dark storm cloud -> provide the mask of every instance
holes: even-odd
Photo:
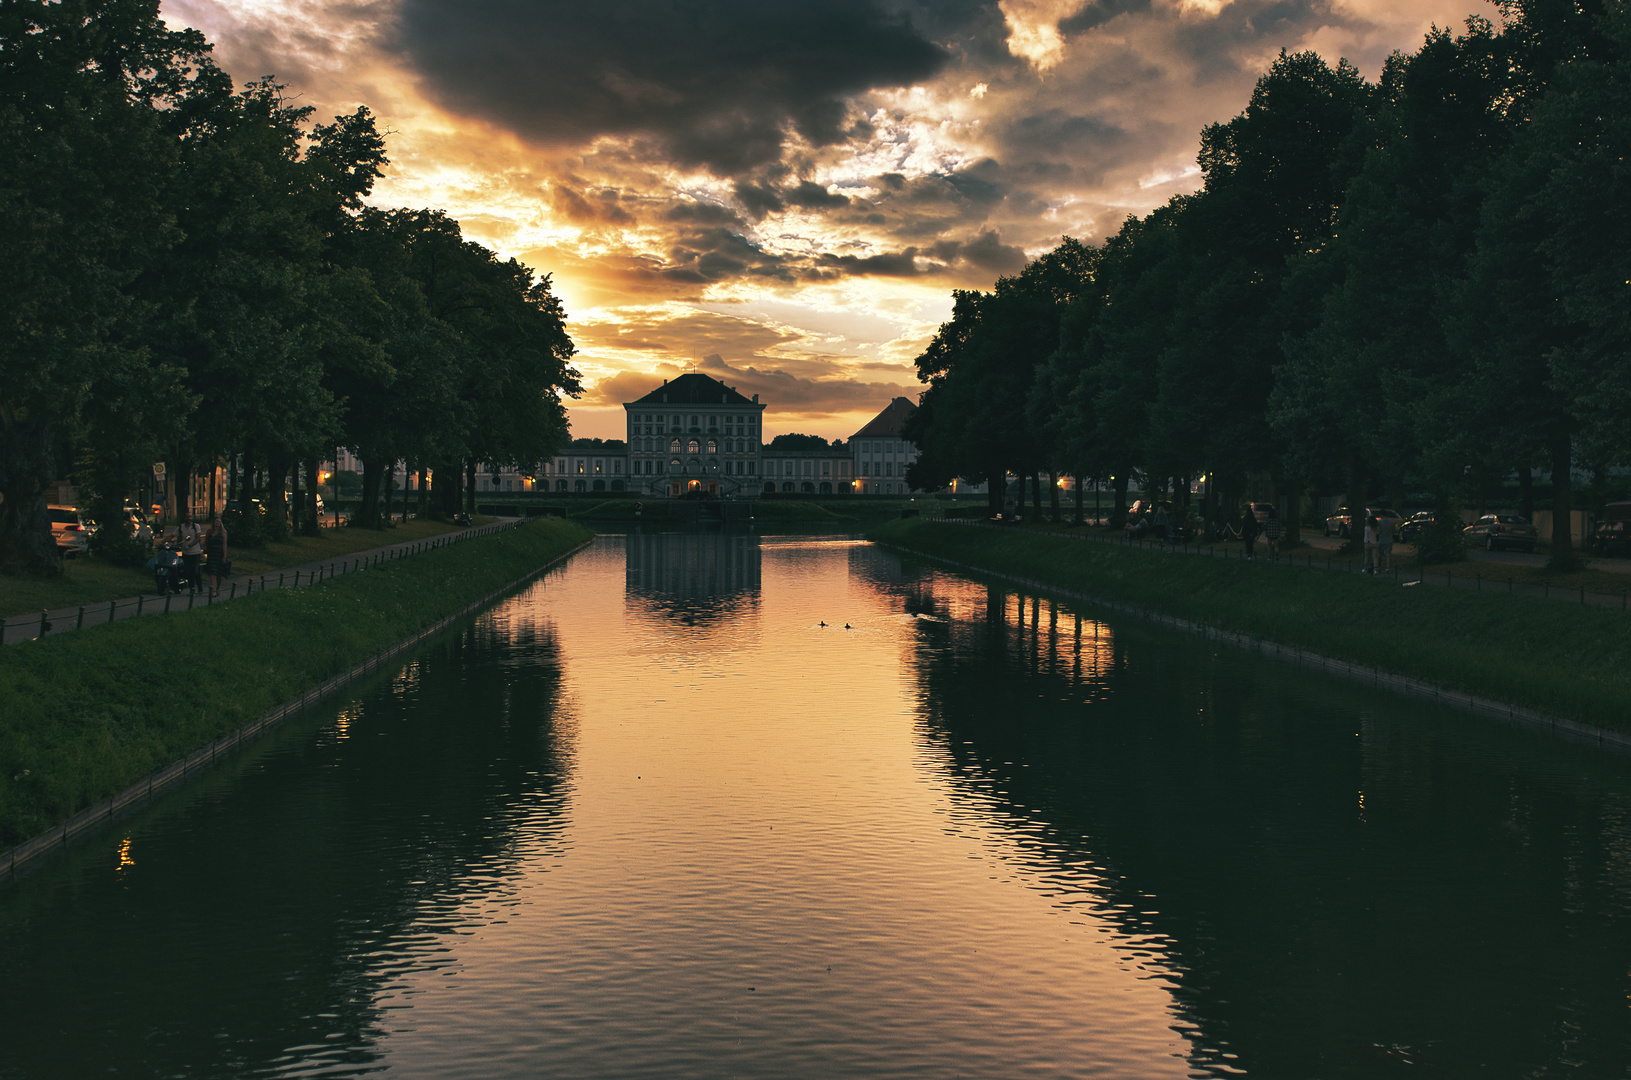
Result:
[[[843,140],[844,97],[877,87],[910,85],[940,71],[947,57],[903,16],[884,13],[867,0],[811,0],[798,4],[758,0],[620,0],[616,3],[547,4],[518,0],[405,0],[400,13],[399,43],[426,79],[429,89],[450,107],[495,121],[540,141],[580,145],[602,135],[646,136],[657,141],[681,164],[706,167],[721,176],[739,176],[779,159],[788,126],[818,147]]]

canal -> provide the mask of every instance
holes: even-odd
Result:
[[[380,677],[290,724],[221,768],[0,889],[0,1077],[816,1078],[1223,1077],[1289,1078],[1626,1076],[1631,1062],[1631,761],[1000,586],[966,580],[852,539],[665,533],[610,537]]]

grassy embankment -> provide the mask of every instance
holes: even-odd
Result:
[[[25,840],[262,714],[270,708],[372,656],[591,538],[583,526],[552,518],[324,582],[316,587],[265,592],[227,604],[181,613],[130,620],[4,648],[0,658],[0,849]]]
[[[100,603],[153,591],[153,573],[143,568],[116,567],[94,557],[78,556],[63,561],[64,575],[54,579],[0,578],[0,617],[35,614],[42,610]],[[316,537],[298,537],[253,548],[228,545],[235,574],[258,574],[398,543],[411,542],[463,529],[459,526],[426,520],[414,520],[381,530],[344,527],[323,529]],[[477,525],[491,519],[476,519]]]
[[[959,527],[909,520],[887,524],[870,534],[876,540],[990,570],[1018,575],[1095,597],[1114,600],[1521,705],[1549,714],[1631,732],[1631,618],[1618,610],[1580,606],[1543,598],[1454,590],[1431,586],[1401,587],[1388,580],[1280,565],[1211,559],[1062,538],[1030,531]]]
[[[1559,572],[1538,563],[1532,565],[1484,559],[1469,551],[1469,558],[1461,562],[1429,565],[1425,572],[1441,579],[1446,572],[1453,574],[1456,581],[1480,579],[1484,588],[1494,591],[1506,587],[1508,580],[1518,585],[1545,586],[1565,596],[1584,587],[1588,592],[1617,597],[1631,591],[1631,560],[1615,559],[1610,564],[1624,569],[1606,570],[1591,568]],[[1366,559],[1362,550],[1342,551],[1313,546],[1305,538],[1321,536],[1320,532],[1303,527],[1302,535],[1305,539],[1294,545],[1282,545],[1282,555],[1290,555],[1299,565],[1311,558],[1313,566],[1334,569],[1362,568]],[[1407,544],[1395,544],[1393,561],[1403,575],[1415,576],[1419,568],[1415,561],[1415,548]],[[1044,523],[1033,526],[1027,523],[1025,528],[1050,533],[1079,534],[1083,529],[1063,524]],[[1233,541],[1226,544],[1213,545],[1219,553],[1227,547],[1234,556],[1244,551],[1242,542]],[[1097,529],[1096,534],[1119,538],[1122,534],[1117,530]],[[1550,549],[1544,543],[1536,549],[1543,558]],[[1260,541],[1258,551],[1264,550]]]

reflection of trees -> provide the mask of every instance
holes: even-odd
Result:
[[[562,729],[559,657],[553,637],[514,647],[490,623],[425,648],[398,676],[370,688],[316,734],[294,730],[191,790],[191,799],[160,805],[129,847],[134,866],[112,873],[103,844],[96,863],[26,880],[0,900],[0,1002],[7,1035],[0,1076],[232,1076],[321,1067],[326,1076],[369,1070],[384,1023],[380,991],[404,969],[446,963],[461,909],[500,897],[518,872],[516,850],[546,845],[562,824],[570,749]]]
[[[1047,602],[993,589],[987,618],[921,626],[917,655],[926,737],[969,813],[1006,824],[1022,861],[1044,871],[1048,888],[1072,879],[1104,883],[1086,905],[1121,928],[1130,955],[1155,957],[1175,975],[1174,1002],[1194,1041],[1192,1064],[1210,1073],[1267,1077],[1430,1075],[1540,1075],[1577,1061],[1592,1075],[1623,1075],[1631,1059],[1625,1013],[1631,944],[1631,806],[1623,761],[1474,722],[1144,628],[1118,629],[1110,656],[1079,664],[1073,618]]]
[[[637,533],[626,536],[626,602],[641,612],[673,620],[710,621],[756,609],[761,586],[761,550],[758,536],[709,531]]]

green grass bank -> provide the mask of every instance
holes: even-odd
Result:
[[[280,703],[344,671],[587,541],[594,534],[579,524],[555,518],[422,554],[307,588],[265,592],[224,605],[126,621],[0,649],[0,849],[28,839],[268,711]]]
[[[1261,562],[1224,561],[1035,533],[905,520],[886,524],[869,534],[876,541],[1000,573],[1008,573],[1235,632],[1258,637],[1621,732],[1631,732],[1631,618],[1617,610],[1581,606],[1533,597],[1471,592],[1428,586],[1401,587],[1392,581]]]

